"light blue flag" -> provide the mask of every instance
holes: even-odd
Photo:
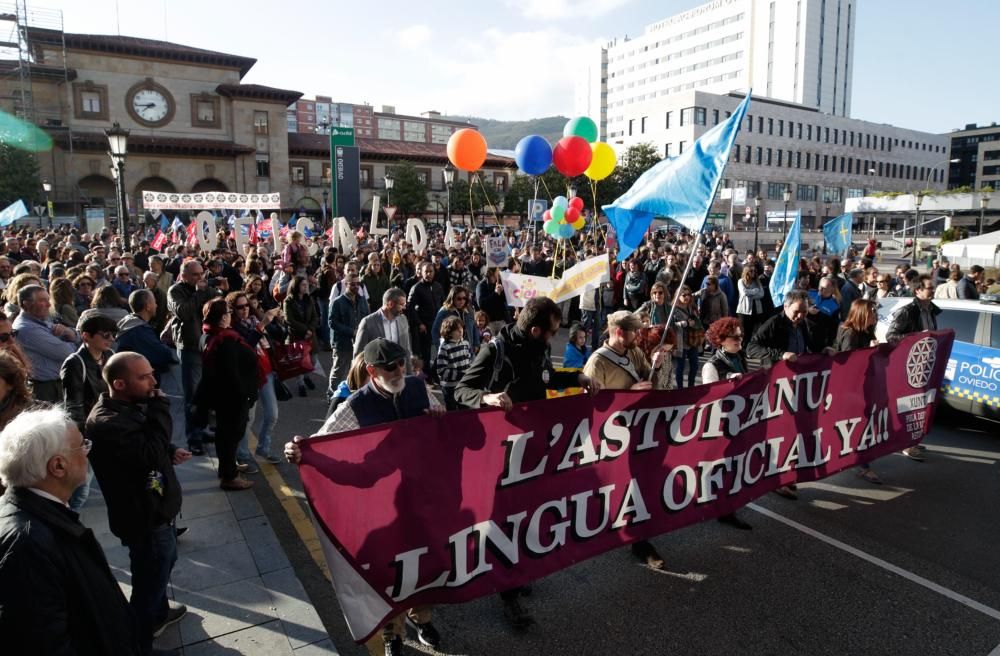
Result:
[[[160,214],[160,230],[164,232],[168,231],[170,224],[168,217],[164,214]]]
[[[175,231],[180,229],[184,229],[185,227],[184,223],[176,216],[171,224],[171,230]]]
[[[688,150],[676,157],[661,161],[639,177],[630,190],[603,209],[615,230],[619,243],[619,261],[623,261],[640,245],[651,222],[656,216],[672,218],[692,232],[699,232],[706,220],[735,140],[750,103],[750,92],[727,120],[703,134]]]
[[[16,220],[29,215],[29,212],[23,200],[18,200],[1,211],[0,212],[0,226],[7,227]]]
[[[823,232],[828,251],[835,253],[846,253],[852,242],[853,213],[845,213],[829,221],[823,225]]]
[[[797,216],[789,230],[774,268],[769,287],[774,305],[778,308],[784,301],[785,295],[794,288],[797,282],[801,255],[801,212],[797,212]]]

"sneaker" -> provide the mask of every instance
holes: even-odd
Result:
[[[535,623],[534,619],[523,609],[516,597],[512,597],[503,599],[504,609],[504,617],[513,629],[518,630],[524,630]]]
[[[241,463],[237,464],[237,468],[240,472],[248,474],[252,474],[257,473],[261,470],[252,462],[248,462],[246,463]]]
[[[664,568],[664,560],[658,553],[653,545],[647,541],[640,541],[635,543],[631,547],[631,551],[636,557],[650,568],[660,570]]]
[[[918,450],[914,447],[909,447],[911,448],[903,449],[901,453],[905,456],[911,459],[920,462],[926,461],[922,452]]]
[[[790,486],[782,486],[775,490],[775,493],[785,498],[792,500],[797,500],[798,498],[797,492]]]
[[[394,636],[392,639],[384,643],[385,647],[385,656],[402,656],[404,653],[402,639],[398,636]]]
[[[178,622],[187,612],[187,607],[182,604],[171,604],[163,621],[153,629],[153,638],[159,637],[169,626]]]
[[[440,635],[431,622],[419,623],[407,617],[406,620],[407,625],[414,629],[420,642],[424,645],[432,648],[437,649],[441,641]]]

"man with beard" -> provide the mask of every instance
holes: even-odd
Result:
[[[383,338],[398,344],[405,350],[408,355],[412,355],[411,340],[408,320],[405,315],[407,301],[405,292],[399,288],[394,287],[386,290],[382,296],[383,303],[382,307],[362,319],[357,330],[354,343],[353,356],[356,356],[363,351],[366,345],[378,338]],[[407,356],[406,363],[406,374],[412,374],[412,366],[411,359]]]
[[[530,300],[521,311],[516,323],[505,326],[487,346],[481,349],[455,390],[455,399],[463,408],[497,407],[509,412],[515,403],[544,400],[546,396],[546,389],[564,389],[568,387],[583,387],[596,394],[601,385],[583,373],[555,371],[549,359],[549,341],[559,331],[562,315],[557,304],[547,297],[537,297]],[[526,593],[529,588],[514,588],[500,593],[504,606],[504,614],[514,629],[523,630],[535,622],[520,606],[519,596]]]
[[[370,381],[340,404],[315,435],[347,432],[363,427],[416,417],[425,414],[440,416],[444,414],[444,407],[430,394],[420,378],[405,375],[405,364],[409,359],[409,353],[398,344],[383,338],[376,338],[364,347],[364,357]],[[402,636],[404,632],[403,616],[392,619],[365,644],[373,655],[381,653],[383,648],[386,656],[397,656],[403,653]],[[405,620],[414,628],[421,643],[436,649],[441,641],[440,635],[431,622],[431,606],[418,606],[407,611]],[[297,464],[301,459],[301,451],[298,443],[306,439],[302,436],[295,436],[291,442],[286,443],[284,453],[289,462]]]

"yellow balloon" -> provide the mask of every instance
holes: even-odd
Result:
[[[606,143],[602,142],[596,142],[591,144],[592,152],[592,160],[590,166],[584,171],[584,175],[595,181],[599,181],[609,176],[615,169],[617,162],[616,154],[613,148]]]
[[[583,217],[579,217],[572,225],[575,230],[579,230],[585,227],[585,221]]]

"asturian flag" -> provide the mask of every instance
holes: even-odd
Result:
[[[794,288],[797,282],[800,265],[801,249],[801,211],[797,211],[795,220],[789,230],[778,259],[775,264],[769,287],[774,305],[779,308],[784,301],[785,295]]]
[[[824,239],[830,252],[837,253],[846,253],[852,242],[853,213],[846,213],[829,221],[823,225],[823,229]]]
[[[185,227],[183,223],[176,215],[173,221],[170,226],[170,229],[174,231],[182,229]]]
[[[30,214],[23,200],[17,200],[0,212],[0,226],[7,226],[11,224],[16,220],[29,215]]]
[[[734,143],[750,103],[751,95],[748,91],[745,98],[729,118],[706,132],[694,142],[690,148],[674,158],[663,160],[644,173],[625,194],[603,209],[616,232],[619,243],[618,261],[623,261],[640,246],[652,220],[658,216],[673,219],[692,232],[700,232],[705,222],[720,183]]]

